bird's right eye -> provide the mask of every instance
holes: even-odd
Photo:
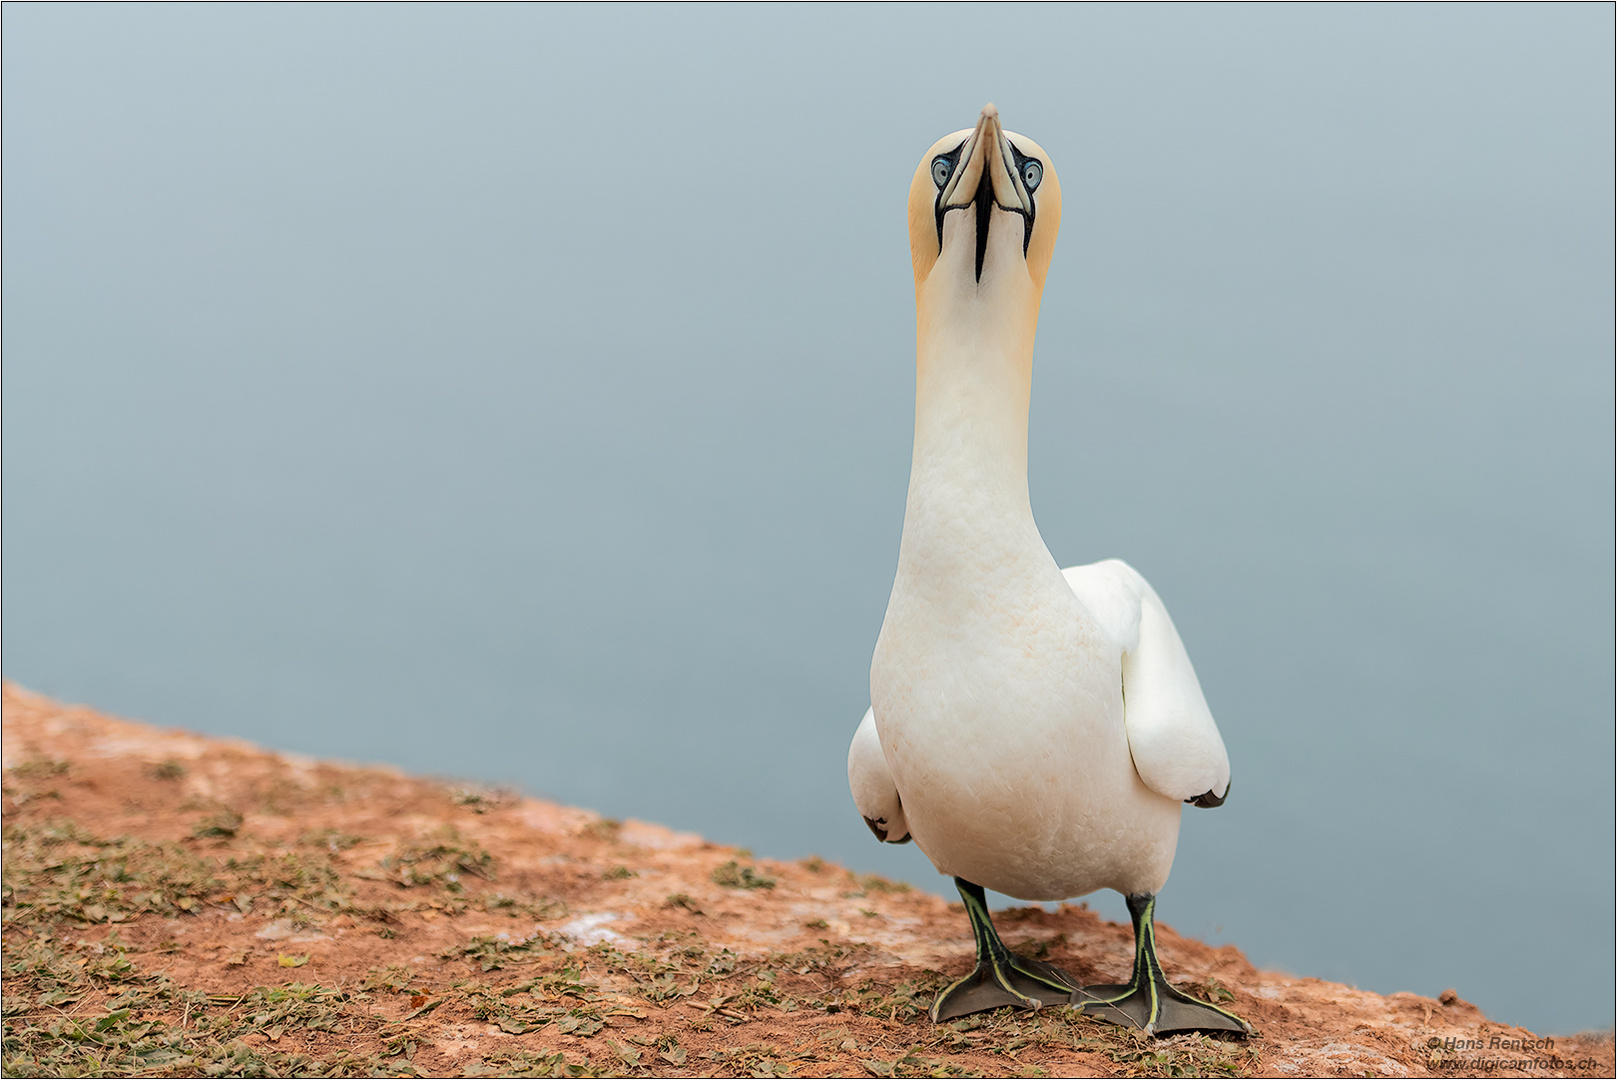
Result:
[[[931,175],[937,187],[942,188],[946,185],[954,169],[954,164],[948,157],[940,156],[934,159],[931,168]]]

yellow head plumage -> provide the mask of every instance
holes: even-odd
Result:
[[[1011,233],[1022,257],[1019,261],[1037,293],[1041,294],[1060,224],[1061,197],[1059,180],[1046,152],[1030,138],[1001,129],[996,108],[991,103],[983,109],[975,129],[960,130],[937,141],[925,154],[914,173],[909,198],[909,224],[913,266],[918,293],[939,268],[940,256],[958,241],[965,259],[943,260],[945,270],[957,273],[962,265],[970,267],[973,282],[981,284],[984,270],[1011,270],[1009,261],[1004,268],[984,266],[985,246],[978,236],[978,222],[985,223],[990,237],[998,226]]]
[[[1040,302],[1061,218],[1060,183],[1044,149],[1028,138],[1002,130],[994,105],[983,108],[976,127],[951,134],[935,143],[916,169],[909,197],[909,223],[917,302],[918,394],[924,397],[938,376],[954,387],[1004,369],[1018,397],[1007,401],[1007,424],[1020,410],[1018,425],[1025,427],[1027,389]]]

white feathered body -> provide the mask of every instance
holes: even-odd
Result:
[[[875,730],[910,833],[940,871],[1024,900],[1056,900],[1108,888],[1127,894],[1160,891],[1175,854],[1182,800],[1228,789],[1229,762],[1187,654],[1159,598],[1139,574],[1118,559],[1061,571],[1039,535],[1026,499],[1026,483],[981,482],[997,468],[962,441],[916,457],[895,583],[872,664],[871,689]]]
[[[1167,878],[1177,842],[1180,803],[1145,786],[1132,762],[1124,718],[1122,643],[1078,597],[1048,552],[1031,519],[958,491],[944,503],[912,496],[895,584],[873,661],[871,687],[876,729],[913,838],[941,871],[1027,901],[1064,899],[1106,887],[1125,892],[1156,892]]]

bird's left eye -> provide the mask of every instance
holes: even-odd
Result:
[[[936,185],[940,188],[945,186],[953,172],[954,164],[946,157],[940,156],[934,159],[931,168],[931,175]]]
[[[1033,160],[1025,161],[1022,167],[1022,177],[1025,186],[1029,193],[1033,192],[1039,185],[1042,179],[1042,167],[1040,163]]]

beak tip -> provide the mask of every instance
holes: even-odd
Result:
[[[982,119],[998,119],[998,112],[996,106],[991,102],[985,105],[981,112]]]

